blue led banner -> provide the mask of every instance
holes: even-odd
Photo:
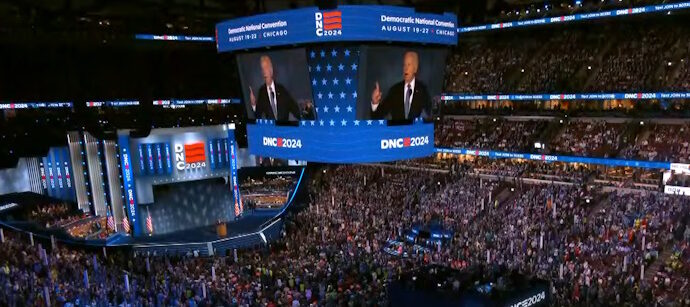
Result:
[[[138,106],[140,101],[136,100],[117,100],[115,101],[87,101],[86,104],[87,107],[117,107],[134,106]]]
[[[213,141],[209,141],[208,143],[209,149],[209,156],[211,169],[215,169],[216,167],[213,143]]]
[[[124,197],[127,208],[127,212],[129,220],[129,223],[133,229],[134,236],[137,236],[141,234],[140,224],[137,220],[138,216],[138,212],[135,187],[133,170],[132,169],[130,145],[129,141],[130,139],[128,135],[124,134],[120,134],[118,137],[118,143],[120,150],[120,154],[124,191]]]
[[[583,93],[575,94],[571,93],[567,94],[491,94],[487,95],[479,94],[456,94],[446,93],[441,96],[441,101],[448,101],[501,100],[513,100],[517,101],[522,100],[602,100],[622,99],[637,100],[662,99],[690,99],[690,92],[648,92],[646,93],[638,92],[636,93]]]
[[[160,106],[164,107],[194,105],[201,105],[205,104],[210,105],[238,104],[241,103],[239,98],[215,98],[211,99],[173,99],[153,100],[152,102],[154,106]]]
[[[48,108],[73,108],[73,102],[0,102],[0,110],[9,109],[27,109]]]
[[[433,154],[433,124],[418,122],[410,125],[396,126],[388,126],[384,120],[358,120],[350,121],[344,120],[338,121],[332,120],[303,121],[301,127],[289,127],[275,126],[270,122],[247,126],[249,147],[250,153],[260,156],[279,158],[293,160],[304,160],[312,162],[339,163],[354,163],[383,162],[424,157]]]
[[[483,25],[457,28],[459,33],[504,29],[518,27],[523,27],[537,25],[553,24],[576,21],[596,19],[610,17],[626,16],[636,14],[641,14],[659,12],[663,12],[686,9],[690,8],[690,2],[673,3],[654,5],[639,7],[597,12],[542,18],[509,22]]]
[[[237,156],[236,154],[237,152],[235,144],[234,131],[229,129],[227,141],[228,140],[230,152],[230,162],[231,182],[230,184],[233,192],[234,208],[235,216],[236,218],[242,215],[243,211],[243,205],[240,193],[238,178],[238,169]]]
[[[417,13],[412,8],[372,5],[361,6],[342,5],[333,10],[320,10],[316,7],[312,7],[234,19],[220,23],[216,27],[217,48],[219,52],[271,46],[288,45],[300,43],[315,43],[339,41],[390,41],[452,45],[457,45],[457,17],[451,13],[439,14]]]
[[[42,186],[47,195],[56,198],[66,200],[74,200],[76,195],[72,187],[70,172],[71,164],[67,147],[51,147],[48,151],[47,155],[39,159],[39,168]]]
[[[134,39],[143,40],[147,40],[170,41],[181,41],[204,42],[213,42],[215,41],[214,37],[210,36],[200,36],[178,35],[170,35],[140,34],[136,34]]]
[[[473,149],[453,148],[436,148],[436,153],[446,153],[462,155],[469,155],[485,157],[496,159],[502,158],[507,159],[524,159],[548,162],[557,162],[576,163],[595,164],[609,166],[619,166],[640,168],[661,169],[671,169],[671,163],[667,162],[659,162],[604,158],[598,158],[571,156],[549,155],[540,154],[520,153],[498,151]]]

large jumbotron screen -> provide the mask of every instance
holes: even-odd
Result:
[[[218,51],[242,51],[236,53],[248,121],[247,132],[250,152],[258,156],[295,160],[336,163],[380,162],[423,157],[433,154],[433,125],[430,120],[440,99],[447,49],[441,45],[457,44],[456,17],[451,14],[434,14],[420,13],[408,8],[381,6],[354,7],[340,6],[332,10],[309,8],[241,18],[217,24]],[[255,50],[246,49],[270,46],[277,48]],[[422,46],[409,43],[426,43],[431,45]]]

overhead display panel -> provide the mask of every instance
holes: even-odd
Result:
[[[415,124],[398,126],[386,126],[385,120],[355,120],[349,121],[345,119],[338,121],[332,120],[325,120],[303,121],[299,128],[274,126],[271,121],[254,125],[248,125],[247,129],[250,152],[255,155],[287,159],[306,160],[312,162],[337,163],[357,163],[384,162],[425,157],[434,153],[433,138],[433,124],[423,123],[418,120]]]
[[[226,21],[218,24],[216,28],[217,51],[222,52],[263,47],[309,43],[316,43],[340,41],[357,41],[362,42],[371,41],[423,43],[449,45],[457,45],[457,16],[449,13],[440,14],[418,13],[412,8],[371,5],[360,6],[344,5],[332,10],[320,10],[316,7],[312,7],[253,16]]]

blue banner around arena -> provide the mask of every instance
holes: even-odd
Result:
[[[575,94],[571,93],[567,94],[491,94],[487,95],[481,94],[454,94],[446,93],[441,96],[441,101],[458,101],[491,100],[514,100],[516,101],[523,100],[603,100],[622,99],[637,100],[660,99],[690,99],[690,92],[636,92],[634,93],[581,93]]]
[[[213,42],[215,41],[214,37],[208,36],[200,36],[178,35],[170,35],[140,34],[136,34],[134,39],[143,40],[149,40],[172,41],[181,41],[204,42]]]
[[[690,2],[681,2],[677,3],[662,4],[631,8],[626,8],[615,10],[604,11],[552,17],[524,20],[508,22],[482,25],[458,28],[458,32],[462,33],[469,32],[481,31],[522,27],[537,25],[553,24],[583,20],[587,20],[611,17],[624,16],[636,14],[642,14],[658,12],[665,12],[677,10],[681,10],[690,8]]]
[[[271,123],[263,124],[247,125],[249,147],[250,153],[261,156],[295,160],[304,160],[312,162],[337,163],[354,163],[383,162],[424,157],[434,154],[433,139],[433,123],[418,123],[400,126],[388,126],[384,120],[376,120],[348,121],[343,119],[342,121],[329,120],[305,121],[306,125],[298,127],[287,127],[275,126]]]
[[[453,45],[457,44],[457,16],[449,13],[440,14],[418,13],[411,8],[373,5],[360,6],[342,5],[333,10],[320,10],[316,7],[312,7],[234,19],[220,23],[216,27],[217,48],[219,52],[271,46],[339,41],[391,41]]]
[[[494,159],[524,159],[548,162],[555,162],[578,163],[593,164],[609,166],[617,166],[641,168],[660,169],[671,169],[671,163],[667,162],[661,162],[645,161],[608,158],[599,158],[571,156],[551,155],[507,152],[499,151],[474,149],[454,148],[436,148],[436,153],[445,153],[486,157]]]
[[[28,109],[49,108],[73,108],[73,102],[0,102],[0,110],[10,109]]]

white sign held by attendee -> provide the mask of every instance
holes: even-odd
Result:
[[[642,241],[642,252],[645,252],[646,248],[646,229],[643,229],[642,232],[643,232]]]
[[[205,282],[202,282],[202,288],[203,298],[206,298],[207,296],[206,290],[206,286]]]
[[[46,306],[50,307],[51,306],[51,302],[50,297],[49,290],[48,286],[44,286],[43,292],[45,301],[46,302]]]
[[[34,240],[33,233],[29,233],[30,235],[30,240],[31,246],[34,246]]]
[[[212,276],[212,280],[215,281],[216,279],[216,275],[215,266],[212,266],[211,271]]]
[[[236,264],[238,261],[237,249],[233,249],[233,253],[234,261]]]
[[[125,288],[125,289],[128,293],[130,291],[130,287],[128,275],[126,273],[124,276]]]
[[[543,249],[543,243],[544,237],[544,233],[542,232],[540,236],[539,247],[541,249]]]
[[[645,268],[644,263],[641,264],[640,273],[640,280],[644,280],[644,276]]]
[[[46,251],[42,246],[43,245],[39,244],[38,249],[39,251],[39,255],[41,259],[43,264],[46,266],[48,265],[48,261]]]
[[[627,272],[628,258],[628,256],[626,255],[623,260],[623,272]]]

